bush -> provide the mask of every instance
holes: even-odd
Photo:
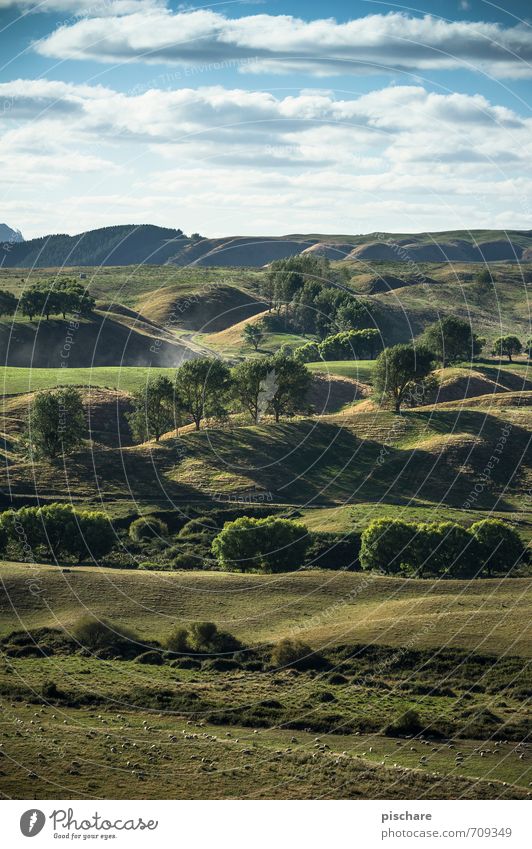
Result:
[[[519,533],[509,525],[501,520],[495,519],[486,519],[473,524],[469,529],[469,533],[474,536],[479,546],[480,557],[488,574],[496,570],[506,573],[516,567],[524,555],[525,549]]]
[[[355,570],[359,568],[359,556],[361,540],[359,533],[348,533],[344,534],[325,532],[315,532],[310,535],[311,541],[305,555],[305,566],[327,569],[348,570]]]
[[[139,638],[133,631],[104,619],[100,619],[89,615],[79,619],[72,628],[72,634],[83,647],[95,652],[103,650],[122,656],[134,656],[139,653],[137,646]]]
[[[182,626],[177,626],[166,639],[166,648],[171,652],[184,654],[188,653],[195,654],[231,654],[242,649],[242,644],[232,634],[219,630],[215,623],[209,622],[195,622],[187,629]]]
[[[186,628],[177,626],[170,634],[167,638],[165,644],[169,651],[176,653],[186,653],[190,652],[190,647],[188,639],[188,632]]]
[[[400,736],[415,735],[421,732],[424,729],[419,716],[415,710],[409,709],[402,714],[395,722],[388,725],[385,730],[385,734],[389,736]]]
[[[258,519],[247,517],[242,517],[234,521],[225,523],[223,530],[215,538],[212,544],[212,550],[222,568],[229,570],[247,571],[256,570],[267,572],[278,572],[297,569],[304,563],[305,554],[310,538],[305,526],[292,520],[269,517]]]
[[[191,625],[189,631],[189,641],[193,652],[205,654],[220,653],[232,653],[241,649],[242,645],[233,635],[218,630],[217,626],[211,622],[198,622]]]
[[[139,655],[135,658],[135,662],[143,664],[154,665],[162,665],[164,662],[160,651],[150,650]]]
[[[321,655],[313,651],[311,647],[301,641],[285,638],[278,643],[273,649],[271,653],[271,664],[276,668],[295,667],[301,670],[310,669],[322,666],[324,661]]]
[[[141,542],[155,538],[166,537],[168,534],[168,527],[162,520],[154,516],[140,517],[132,522],[129,528],[129,537],[135,542]]]
[[[216,532],[219,528],[217,522],[211,517],[205,516],[201,516],[187,522],[181,530],[179,534],[180,537],[186,537],[191,535],[200,534],[202,535]]]

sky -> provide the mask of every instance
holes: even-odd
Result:
[[[363,0],[233,2],[198,5],[151,0],[0,0],[0,220],[31,238],[50,233],[76,233],[107,225],[151,223],[209,236],[303,233],[347,234],[484,228],[497,229],[532,229],[532,6],[529,0],[411,0],[411,5]]]

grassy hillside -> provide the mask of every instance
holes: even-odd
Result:
[[[279,575],[247,575],[201,572],[145,572],[132,570],[79,567],[67,574],[52,566],[7,563],[1,566],[3,602],[0,614],[0,634],[24,628],[71,626],[84,608],[132,627],[145,639],[165,637],[175,623],[209,619],[255,646],[295,634],[315,647],[357,643],[399,646],[409,639],[415,621],[416,632],[415,647],[421,649],[444,646],[476,652],[531,656],[530,627],[532,608],[532,581],[522,578],[464,581],[410,580],[352,573],[314,571]],[[45,586],[47,603],[44,607],[39,597],[26,592],[29,573],[33,582]]]
[[[531,584],[523,579],[436,582],[395,579],[349,573],[304,572],[275,576],[210,573],[148,573],[79,567],[67,573],[55,567],[5,563],[0,566],[4,595],[0,623],[3,638],[0,665],[0,695],[5,725],[0,791],[9,796],[109,797],[390,798],[500,798],[523,798],[529,793],[530,753],[521,742],[528,718],[521,700],[529,682],[524,658],[530,656]],[[178,660],[153,667],[129,660],[103,659],[68,643],[68,635],[80,614],[87,610],[133,627],[139,635],[138,652],[156,637],[164,638],[174,624],[209,618],[238,635],[248,646],[230,671],[220,671],[208,658],[185,667]],[[305,638],[327,661],[322,670],[307,672],[265,666],[255,659],[269,652],[267,645],[283,636]],[[397,737],[392,727],[407,711],[414,711],[422,726],[407,738]],[[27,591],[29,575],[33,586],[45,587],[45,596]],[[59,761],[46,755],[60,745],[64,757]],[[43,624],[67,631],[37,631]],[[40,653],[49,638],[55,646]]]

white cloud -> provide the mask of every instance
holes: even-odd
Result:
[[[532,77],[532,41],[530,27],[524,24],[506,28],[497,23],[450,21],[429,16],[413,17],[403,13],[375,14],[338,24],[334,19],[305,21],[288,15],[253,15],[232,19],[211,10],[177,12],[149,9],[120,16],[90,17],[63,27],[34,45],[41,54],[60,59],[93,59],[105,62],[137,61],[202,66],[233,63],[242,71],[281,73],[296,70],[318,75],[381,73],[385,70],[410,72],[462,68],[474,69],[498,77]]]
[[[0,164],[4,182],[20,195],[21,217],[12,222],[29,234],[38,215],[35,209],[36,186],[53,186],[56,205],[50,214],[47,196],[38,233],[69,229],[122,220],[151,220],[205,233],[226,232],[256,233],[260,222],[265,232],[300,229],[362,232],[397,227],[397,210],[411,222],[407,229],[447,228],[462,216],[466,227],[480,226],[508,211],[506,226],[529,226],[525,200],[532,190],[532,120],[478,96],[436,94],[418,86],[392,86],[349,99],[335,99],[331,92],[312,90],[279,98],[270,92],[212,87],[166,91],[157,89],[129,95],[99,86],[73,85],[60,82],[19,80],[0,85]],[[112,195],[112,209],[96,199]],[[27,221],[23,204],[31,202],[31,221]]]
[[[98,17],[128,15],[144,11],[166,8],[166,0],[0,0],[0,9],[16,7],[32,13],[70,13],[74,17]]]

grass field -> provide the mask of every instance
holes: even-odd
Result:
[[[162,639],[175,623],[211,619],[244,640],[256,644],[278,640],[295,633],[312,644],[371,643],[400,646],[411,637],[414,620],[417,646],[421,648],[444,646],[472,651],[488,651],[532,656],[530,628],[532,608],[531,579],[477,580],[471,582],[400,579],[356,573],[326,572],[301,572],[276,576],[244,575],[212,572],[150,572],[84,567],[76,568],[66,575],[55,566],[7,563],[2,566],[3,594],[0,621],[0,634],[22,627],[70,626],[84,608],[136,628],[143,638]],[[43,587],[43,597],[27,594],[27,579]]]
[[[529,719],[521,697],[529,685],[526,658],[530,655],[531,581],[521,579],[438,582],[390,579],[371,575],[313,572],[271,576],[206,573],[149,573],[79,567],[66,573],[55,567],[4,563],[0,570],[3,586],[1,634],[29,629],[35,641],[47,639],[36,627],[71,628],[86,609],[137,630],[140,652],[156,637],[162,640],[173,625],[208,618],[240,637],[247,647],[232,671],[217,671],[208,658],[185,669],[177,660],[153,667],[129,660],[100,659],[88,651],[21,651],[15,635],[3,640],[0,661],[2,760],[0,791],[4,796],[82,798],[358,798],[519,798],[530,792],[530,751],[521,741]],[[321,672],[274,668],[250,661],[284,635],[304,639],[329,660]],[[407,711],[415,711],[422,729],[405,738],[387,730]]]
[[[370,383],[375,362],[374,360],[358,360],[354,361],[340,361],[316,362],[306,363],[309,370],[313,372],[335,375],[346,377],[366,383]]]
[[[15,788],[21,798],[202,799],[321,799],[528,798],[528,776],[519,752],[512,743],[500,746],[490,758],[481,758],[479,744],[462,739],[458,746],[465,759],[453,771],[448,744],[428,748],[420,742],[416,746],[374,735],[321,735],[317,743],[315,734],[278,729],[227,728],[160,713],[142,715],[117,706],[117,711],[63,708],[2,703],[3,768],[0,777],[0,796],[11,799]],[[429,750],[430,758],[420,764],[419,753]]]
[[[23,393],[56,387],[60,385],[70,385],[104,387],[132,392],[142,387],[149,379],[161,374],[172,377],[176,374],[174,368],[120,367],[71,368],[21,368],[4,366],[0,368],[0,391],[5,395]]]

